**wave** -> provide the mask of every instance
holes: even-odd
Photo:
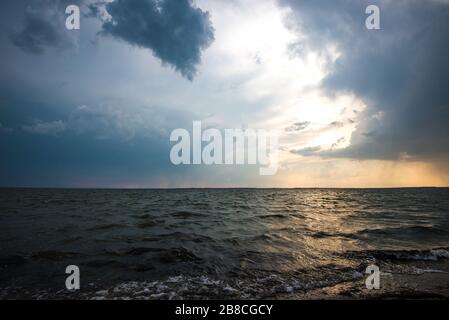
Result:
[[[264,219],[284,219],[289,218],[289,216],[284,214],[265,214],[267,215],[263,215],[257,216],[257,218]]]
[[[358,252],[350,252],[345,255],[352,256],[358,256],[369,257],[381,260],[416,261],[437,261],[445,259],[449,259],[449,248],[434,248],[436,249],[420,250],[377,250]]]
[[[312,290],[336,285],[344,282],[360,280],[364,275],[357,271],[348,271],[327,279],[304,281],[286,278],[276,274],[267,275],[263,277],[248,279],[231,279],[225,280],[206,275],[192,276],[179,275],[169,277],[163,280],[120,282],[105,289],[99,290],[94,287],[88,291],[79,292],[77,299],[106,300],[189,300],[230,299],[237,300],[260,299],[268,299],[297,292],[306,292]],[[63,290],[55,292],[41,290],[37,293],[30,292],[31,299],[73,299],[74,295]],[[0,290],[0,296],[13,296],[20,288],[11,287]]]
[[[135,248],[131,248],[112,250],[105,250],[107,254],[109,254],[115,256],[138,256],[143,255],[147,253],[154,252],[160,252],[165,250],[163,249],[156,248],[142,247],[133,247]]]
[[[48,251],[41,251],[31,256],[32,259],[40,259],[45,260],[58,261],[66,259],[71,259],[75,257],[77,257],[81,255],[80,253],[72,252],[54,251],[50,250]]]
[[[356,233],[357,236],[369,234],[370,235],[400,235],[409,234],[413,235],[426,234],[436,234],[447,235],[447,232],[438,228],[434,226],[418,226],[405,226],[384,228],[372,229],[365,229],[361,230]]]
[[[181,211],[176,211],[171,213],[170,216],[177,218],[186,219],[196,217],[204,217],[208,215],[202,213],[190,211],[184,210]]]
[[[150,282],[131,282],[119,284],[107,290],[97,292],[92,299],[115,299],[113,298],[125,299],[129,298],[134,299],[174,300],[187,299],[262,299],[272,298],[284,294],[291,294],[297,292],[305,292],[316,289],[333,286],[345,282],[359,280],[364,276],[361,272],[354,270],[349,270],[324,279],[317,279],[301,280],[293,278],[286,278],[277,274],[273,274],[252,279],[224,280],[204,275],[194,277],[181,275],[170,277],[165,280],[161,280]]]
[[[398,251],[385,251],[379,254],[379,256],[387,257],[387,258],[399,260],[415,260],[436,261],[442,259],[449,259],[449,251],[446,249],[433,249],[431,250],[420,250]]]
[[[104,224],[96,226],[93,227],[88,229],[88,231],[108,230],[118,228],[124,228],[124,224],[110,223],[108,224]]]

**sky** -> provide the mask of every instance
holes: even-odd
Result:
[[[449,80],[449,0],[226,0],[6,0],[0,4],[0,187],[92,187],[131,188],[252,187],[389,187],[449,186]],[[274,176],[260,176],[258,166],[205,165],[175,166],[170,162],[170,133],[177,128],[192,129],[192,121],[200,121],[207,128],[253,128],[280,131],[279,171]],[[67,30],[65,8],[70,4],[78,5],[82,11],[80,30]],[[373,4],[380,8],[380,30],[368,30],[365,25],[367,6]]]

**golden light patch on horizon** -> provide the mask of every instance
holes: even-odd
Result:
[[[449,186],[449,174],[443,175],[434,162],[397,160],[361,160],[304,158],[304,160],[293,162],[286,164],[279,170],[279,174],[274,178],[275,184],[285,188],[304,187],[324,187],[347,188],[379,188],[402,187],[445,187]]]

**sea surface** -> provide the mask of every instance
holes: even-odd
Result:
[[[271,298],[333,285],[365,277],[365,268],[372,263],[381,263],[391,269],[395,269],[395,261],[438,261],[449,257],[449,188],[417,188],[413,189],[212,189],[172,190],[104,190],[0,189],[0,298],[71,298],[65,287],[67,265],[77,265],[81,272],[81,289],[71,297],[102,298],[106,297],[168,299],[208,299],[213,298],[246,299]],[[419,272],[418,268],[408,267],[400,272]]]

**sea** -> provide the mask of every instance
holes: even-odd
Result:
[[[171,190],[139,189],[0,189],[0,299],[28,298],[33,299],[110,299],[272,299],[332,286],[345,282],[364,280],[366,266],[380,264],[396,272],[412,273],[420,271],[409,264],[404,268],[400,261],[435,262],[449,258],[449,188],[408,188],[404,189],[175,189]],[[70,291],[66,287],[66,268],[73,265],[80,269],[80,290]]]

